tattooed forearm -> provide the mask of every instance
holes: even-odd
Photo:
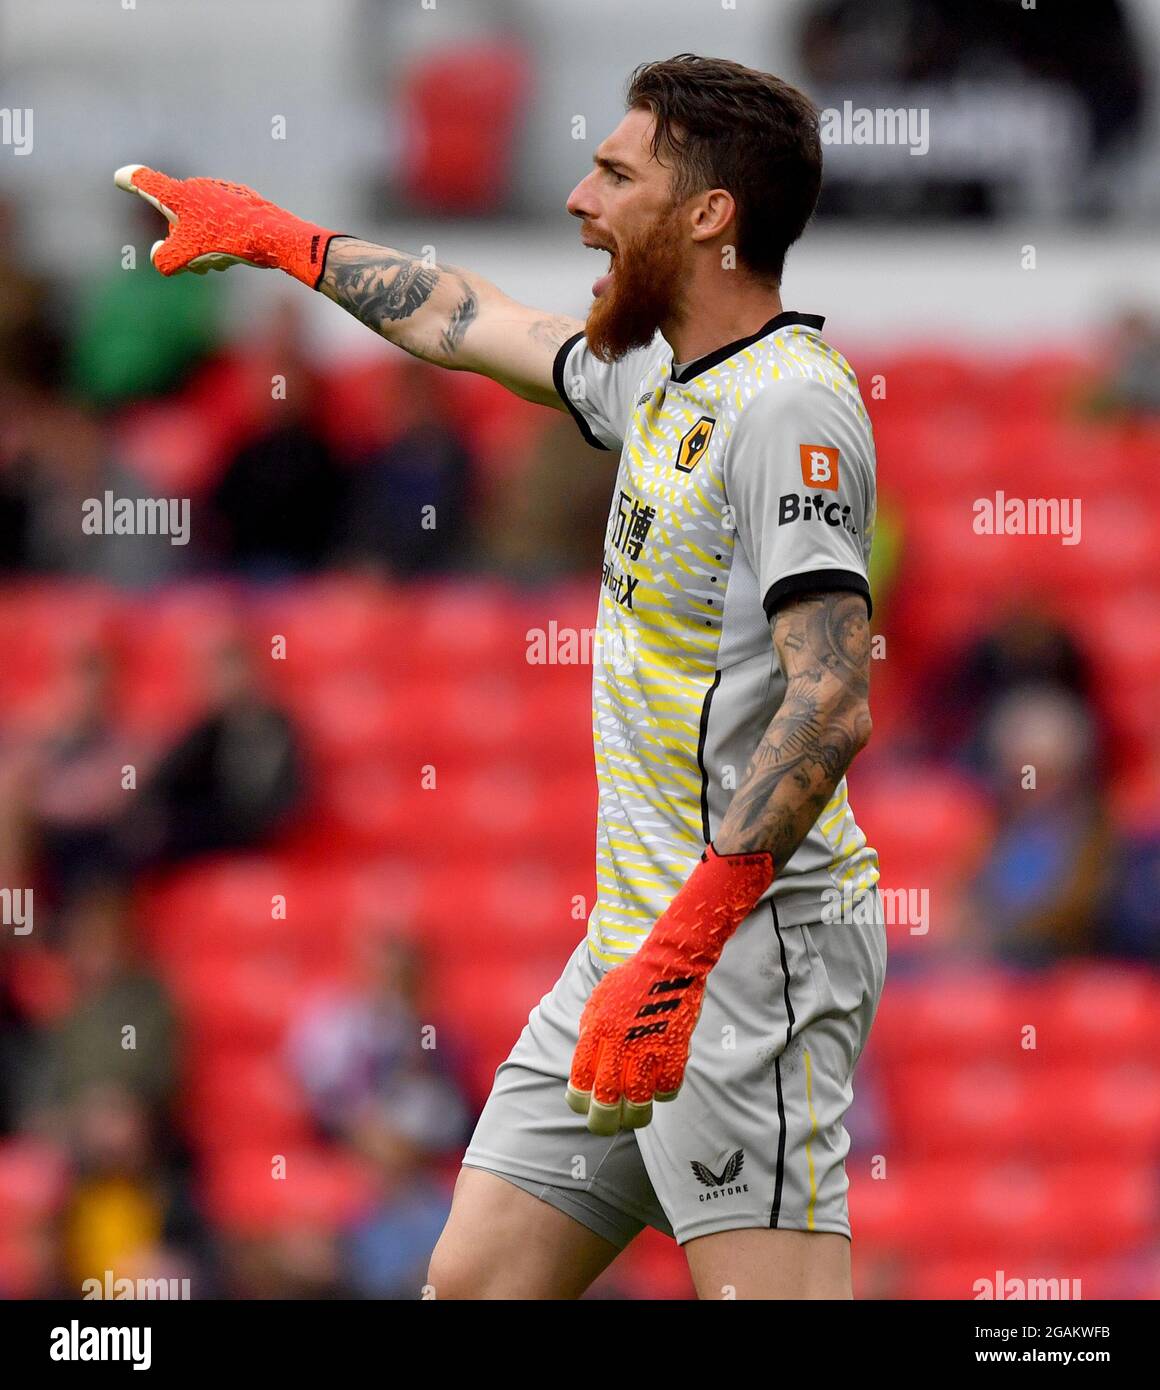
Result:
[[[384,323],[407,319],[429,299],[439,280],[439,271],[417,258],[394,252],[370,251],[357,255],[340,258],[337,252],[330,254],[320,289],[374,331],[382,331]]]
[[[352,239],[333,242],[319,290],[377,333],[423,359],[451,366],[479,309],[479,298],[464,273],[452,267],[432,264],[419,257]]]
[[[824,809],[853,758],[869,738],[871,726],[868,704],[869,630],[865,600],[847,590],[803,598],[780,609],[773,623],[773,636],[788,687],[783,702],[754,753],[713,843],[722,854],[768,849],[779,868],[786,863]]]

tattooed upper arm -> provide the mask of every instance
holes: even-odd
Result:
[[[530,341],[553,350],[559,349],[568,338],[573,336],[583,324],[578,320],[562,315],[540,317],[531,323],[528,330]]]
[[[869,688],[870,635],[867,607],[863,596],[851,590],[836,590],[802,596],[779,607],[771,622],[773,641],[787,684],[796,680],[815,686],[835,680],[848,689],[852,698],[867,699]]]

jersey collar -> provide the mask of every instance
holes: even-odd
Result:
[[[753,334],[725,345],[700,358],[688,363],[679,371],[672,371],[671,380],[678,384],[684,384],[738,352],[767,336],[774,331],[790,324],[801,324],[820,331],[824,324],[824,317],[791,310],[786,310],[772,318]]]

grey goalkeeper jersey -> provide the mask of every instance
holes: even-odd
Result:
[[[594,745],[598,779],[597,900],[587,926],[592,954],[607,966],[631,956],[688,876],[719,825],[756,746],[784,698],[785,684],[771,639],[770,618],[782,601],[819,589],[855,589],[871,603],[867,572],[875,516],[875,458],[871,427],[852,368],[821,337],[822,318],[790,311],[777,315],[755,334],[676,370],[664,337],[610,365],[597,359],[580,333],[561,346],[555,362],[555,385],[590,444],[621,453],[605,539],[593,680]],[[825,890],[864,891],[879,880],[878,860],[852,815],[844,780],[769,891],[784,926],[821,920]]]

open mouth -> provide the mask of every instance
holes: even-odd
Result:
[[[606,292],[612,282],[615,272],[616,252],[609,248],[598,247],[609,252],[609,267],[606,273],[598,278],[593,284],[592,293],[594,297],[599,297]]]

